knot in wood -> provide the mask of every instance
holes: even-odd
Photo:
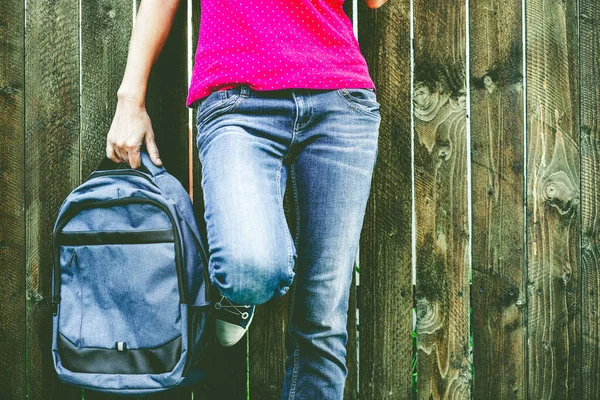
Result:
[[[568,176],[564,171],[558,171],[549,175],[545,181],[542,188],[545,202],[554,207],[562,214],[572,212],[579,204],[579,191],[571,181]]]

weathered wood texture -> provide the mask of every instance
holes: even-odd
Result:
[[[0,251],[0,272],[3,281],[0,293],[0,334],[2,340],[0,347],[0,399],[25,399],[26,383],[25,266],[25,222],[23,190],[25,181],[24,160],[24,51],[25,16],[23,2],[19,0],[4,2],[0,10],[0,155]]]
[[[577,60],[577,16],[576,3],[569,1],[529,0],[526,6],[527,98],[527,150],[527,203],[526,226],[528,283],[527,287],[528,341],[528,396],[533,399],[580,399],[581,382],[580,277],[580,188],[578,99]]]
[[[212,376],[207,380],[194,388],[194,399],[218,399],[245,400],[247,396],[247,355],[248,335],[231,348],[216,347],[207,364],[211,366]],[[195,123],[197,115],[195,107],[192,111],[192,140],[190,144],[192,152],[192,194],[200,228],[206,233],[206,226],[204,218],[204,203],[201,183],[202,179],[202,166],[199,160],[198,151],[196,144],[197,127]],[[192,65],[195,58],[201,18],[201,2],[192,1],[192,13],[191,17],[192,31],[192,54]]]
[[[600,399],[600,273],[600,218],[597,211],[600,195],[600,83],[600,4],[596,1],[527,0],[524,11],[520,2],[470,1],[470,41],[471,149],[467,148],[466,109],[466,1],[414,0],[414,97],[410,99],[410,3],[390,1],[375,11],[358,0],[358,16],[352,15],[352,1],[346,0],[343,7],[350,18],[358,17],[358,39],[375,83],[382,116],[378,157],[360,245],[358,288],[351,291],[345,399],[407,399],[412,397],[412,307],[415,300],[417,320],[417,399],[489,397],[524,399]],[[51,357],[51,233],[58,209],[65,197],[94,169],[104,154],[106,138],[116,108],[116,93],[124,72],[135,4],[113,0],[27,2],[8,0],[0,8],[0,260],[3,278],[0,293],[0,399],[117,399],[65,385],[57,380]],[[199,216],[203,214],[201,170],[196,147],[195,111],[185,107],[189,74],[198,39],[200,1],[181,2],[169,38],[152,70],[146,104],[164,165],[191,191]],[[246,400],[248,384],[251,399],[279,399],[284,371],[288,295],[260,307],[247,339],[232,348],[218,348],[206,359],[214,375],[198,386],[148,397],[152,399],[186,400],[199,399]],[[414,123],[414,172],[417,280],[414,292],[411,282],[411,177],[411,111]],[[471,195],[473,283],[469,288],[468,261],[468,199]],[[283,202],[293,236],[296,223],[290,185]],[[473,367],[469,347],[469,299],[473,309]],[[467,151],[471,150],[471,193],[467,192]],[[192,4],[192,32],[188,32],[188,4]],[[526,72],[522,71],[523,45],[526,52]],[[187,51],[190,34],[193,52]],[[357,333],[356,307],[360,310]]]
[[[57,216],[58,209],[64,199],[80,182],[79,41],[79,2],[72,0],[57,2],[29,2],[26,9],[25,58],[25,187],[27,296],[28,398],[33,399],[70,399],[81,398],[81,391],[69,386],[60,384],[54,371],[51,355],[51,304],[52,228]]]
[[[285,296],[272,299],[268,302],[256,308],[255,320],[249,334],[249,391],[251,399],[277,400],[281,398],[283,380],[285,373],[286,350],[285,344],[289,314],[288,312],[290,295],[286,294]],[[294,226],[289,223],[295,222],[295,214],[293,202],[290,198],[290,187],[289,184],[284,200],[287,220],[293,230]]]
[[[281,398],[282,386],[285,373],[286,349],[285,345],[289,315],[288,311],[290,294],[272,299],[266,303],[256,307],[256,313],[248,335],[249,344],[248,351],[249,392],[251,399],[277,400]],[[283,205],[287,223],[293,238],[296,238],[296,215],[291,177],[288,178]],[[295,288],[291,287],[289,294]]]
[[[411,241],[412,224],[411,201],[411,134],[410,61],[410,2],[390,1],[377,10],[369,10],[363,2],[359,0],[358,15],[358,39],[376,87],[382,120],[378,139],[378,155],[360,243],[359,261],[360,269],[357,301],[359,309],[359,389],[360,399],[409,399],[411,395],[412,326],[413,291],[411,277],[412,246]]]
[[[146,108],[152,123],[153,130],[160,155],[165,167],[185,188],[189,188],[190,167],[189,162],[189,114],[185,106],[185,101],[187,97],[187,37],[188,33],[187,18],[187,2],[181,1],[177,9],[169,35],[153,67],[149,78],[146,99]],[[191,388],[184,387],[145,397],[150,400],[188,400],[192,399]],[[137,12],[143,5],[142,0],[137,0]]]
[[[132,27],[133,12],[132,3],[118,0],[102,0],[100,1],[85,1],[81,3],[81,47],[81,74],[81,120],[82,178],[86,178],[98,165],[105,154],[107,135],[114,117],[117,103],[117,91],[123,79]]]
[[[258,307],[249,335],[249,392],[252,399],[276,400],[281,398],[281,392],[285,373],[287,324],[289,323],[289,305],[290,294],[280,298],[276,298]],[[350,317],[348,325],[349,337],[347,346],[349,350],[347,356],[349,367],[345,399],[355,398],[357,381],[358,367],[356,359],[356,318],[355,287],[351,287]],[[296,238],[296,217],[291,180],[289,178],[284,199],[284,208],[287,222],[293,237]],[[344,6],[344,11],[352,20],[352,2],[346,2]]]
[[[527,395],[526,378],[525,294],[526,280],[524,234],[524,134],[523,103],[522,16],[521,2],[503,2],[494,0],[470,2],[470,60],[471,130],[472,266],[473,270],[471,300],[473,312],[472,324],[473,340],[474,399],[487,398],[491,392],[501,399],[525,399]]]
[[[146,100],[146,106],[152,125],[160,155],[166,169],[180,181],[187,190],[189,187],[189,170],[190,166],[189,153],[189,119],[188,110],[185,106],[188,84],[187,59],[187,37],[188,33],[187,20],[187,1],[181,1],[175,15],[172,27],[166,42],[158,58],[153,66],[149,79]],[[140,0],[136,0],[138,8],[143,4]]]
[[[347,328],[348,332],[348,341],[346,347],[347,351],[346,358],[346,364],[348,369],[348,373],[345,384],[344,393],[344,400],[355,400],[359,398],[358,377],[359,372],[358,355],[358,343],[357,298],[357,282],[358,272],[355,271],[351,285],[349,301]],[[359,267],[355,264],[355,270]]]
[[[348,341],[346,347],[346,364],[348,369],[348,373],[345,384],[344,397],[345,400],[354,400],[358,399],[358,377],[359,371],[358,354],[357,309],[357,272],[355,272],[351,285],[349,297],[348,319],[347,323],[348,337]],[[357,20],[357,16],[354,11],[353,6],[353,2],[349,1],[344,1],[343,6],[344,12],[353,23]]]
[[[118,0],[107,0],[98,2],[82,2],[81,25],[81,56],[82,60],[81,117],[82,121],[81,130],[81,178],[85,179],[96,167],[105,154],[106,142],[107,135],[114,117],[117,100],[116,94],[124,73],[130,36],[132,27],[133,10],[130,2],[126,3]],[[83,393],[86,400],[102,400],[117,399],[118,397],[86,390]]]
[[[600,393],[600,325],[600,273],[600,154],[600,127],[598,115],[600,111],[600,6],[596,0],[580,0],[579,24],[580,38],[579,37],[580,106],[581,197],[581,227],[582,231],[581,246],[581,336],[581,398],[585,400],[600,399]]]
[[[468,217],[466,117],[466,82],[465,78],[466,56],[466,16],[465,3],[457,0],[444,1],[415,0],[414,7],[414,105],[415,187],[417,274],[416,287],[418,366],[418,398],[429,399],[452,398],[460,399],[469,398],[471,389],[469,322]]]

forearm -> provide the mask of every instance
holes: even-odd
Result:
[[[158,57],[168,37],[180,0],[142,0],[136,18],[135,24],[130,41],[127,62],[123,79],[117,94],[119,100],[133,101],[141,106],[145,105],[145,98],[148,80],[152,66]]]
[[[380,7],[388,1],[386,0],[365,0],[366,5],[370,8],[373,9],[379,8]]]

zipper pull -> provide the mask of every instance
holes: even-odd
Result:
[[[77,254],[75,249],[74,248],[73,253],[67,266],[67,268],[70,268],[71,267],[73,262],[76,257]]]

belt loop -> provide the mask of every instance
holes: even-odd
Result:
[[[250,87],[247,85],[246,84],[242,84],[241,86],[240,84],[240,92],[241,96],[248,97],[250,92]]]

